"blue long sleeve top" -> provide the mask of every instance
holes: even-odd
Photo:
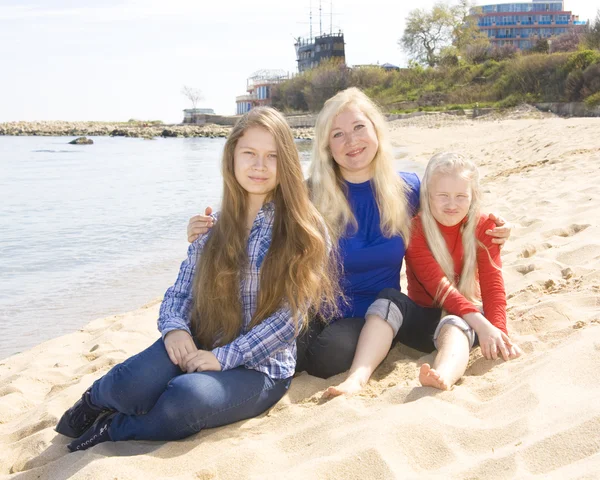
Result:
[[[401,236],[384,237],[381,231],[379,212],[371,181],[358,184],[346,182],[348,191],[347,199],[358,224],[358,230],[354,233],[351,229],[339,240],[339,250],[344,270],[341,283],[348,304],[342,308],[342,317],[363,317],[371,303],[375,300],[379,292],[386,288],[400,289],[400,273],[405,253],[405,245]],[[419,203],[420,180],[415,173],[399,172],[400,175],[409,187],[409,201],[411,218],[418,211]]]

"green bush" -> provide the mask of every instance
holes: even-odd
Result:
[[[600,91],[596,93],[589,96],[584,100],[586,105],[591,108],[595,107],[600,106]]]
[[[570,55],[566,64],[565,68],[567,72],[571,72],[575,70],[584,70],[590,65],[600,62],[600,51],[592,50],[583,50],[578,52],[577,52]]]
[[[568,74],[565,84],[565,92],[566,98],[570,101],[577,101],[581,100],[581,90],[584,84],[583,73],[581,70],[575,70]]]

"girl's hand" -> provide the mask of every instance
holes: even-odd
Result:
[[[508,223],[501,217],[490,212],[489,218],[496,223],[496,227],[491,230],[487,230],[485,233],[493,237],[492,242],[498,244],[499,244],[501,248],[510,237],[512,228],[510,224]]]
[[[206,371],[221,371],[221,364],[212,352],[203,350],[196,350],[198,351],[187,354],[184,360],[186,367],[185,371],[188,373]]]
[[[520,357],[522,354],[522,350],[517,345],[513,343],[508,349],[509,351],[509,357],[510,359],[514,359]]]
[[[197,239],[199,235],[207,233],[212,227],[214,223],[214,219],[209,215],[212,213],[212,209],[210,206],[205,209],[205,215],[198,215],[191,217],[188,224],[187,229],[188,242],[191,243]]]
[[[481,350],[485,358],[497,360],[499,351],[505,361],[508,361],[511,355],[511,349],[513,345],[509,337],[503,332],[488,321],[487,325],[483,324],[476,330],[479,340]],[[520,352],[517,346],[516,349]]]
[[[183,330],[172,330],[166,334],[164,341],[165,347],[170,359],[174,364],[179,366],[182,371],[185,371],[186,365],[184,360],[187,355],[198,350],[190,334]]]

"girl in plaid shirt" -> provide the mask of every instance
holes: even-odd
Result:
[[[81,399],[63,415],[56,428],[59,433],[75,438],[68,446],[71,451],[84,450],[104,441],[137,440],[172,440],[184,438],[203,429],[227,424],[259,415],[278,401],[289,387],[296,363],[296,338],[311,311],[334,311],[339,298],[334,259],[324,222],[309,199],[292,133],[284,118],[274,108],[255,108],[242,117],[233,129],[225,144],[222,165],[224,183],[222,209],[215,227],[190,245],[187,259],[182,263],[177,282],[166,292],[157,325],[163,337],[147,349],[116,366],[84,393]]]

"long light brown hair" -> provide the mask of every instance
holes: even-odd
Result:
[[[395,170],[393,164],[393,154],[385,118],[375,103],[359,89],[352,87],[340,92],[326,102],[316,121],[312,163],[310,169],[311,194],[313,202],[328,224],[336,240],[343,235],[349,225],[356,228],[357,224],[346,196],[346,185],[339,168],[332,155],[329,144],[333,121],[338,114],[350,107],[355,106],[371,121],[377,136],[379,147],[371,164],[372,176],[371,180],[380,214],[380,228],[385,237],[400,235],[407,246],[410,236],[411,214],[408,200],[409,188]]]
[[[450,152],[443,152],[433,156],[428,163],[421,186],[420,198],[421,210],[420,216],[424,234],[429,248],[435,259],[442,269],[445,276],[438,288],[435,298],[436,304],[441,305],[452,290],[456,289],[464,296],[472,302],[478,302],[480,298],[480,291],[477,276],[477,247],[488,249],[476,238],[476,229],[480,216],[480,208],[482,195],[479,180],[479,174],[476,165],[459,154]],[[457,285],[455,281],[454,263],[445,241],[431,210],[430,203],[431,181],[435,175],[458,175],[469,182],[471,193],[471,203],[464,222],[461,227],[461,237],[463,248],[463,260],[462,271]]]
[[[336,313],[339,294],[337,267],[325,223],[309,199],[307,188],[304,182],[299,156],[290,127],[282,115],[273,108],[258,107],[243,115],[233,128],[225,144],[222,160],[222,174],[224,183],[222,204],[219,218],[212,230],[198,261],[194,285],[194,306],[192,314],[192,331],[202,346],[209,348],[225,345],[239,336],[243,323],[240,295],[240,279],[248,263],[246,222],[248,195],[235,178],[234,169],[234,155],[236,144],[249,128],[262,128],[273,136],[276,144],[277,166],[276,170],[277,184],[265,201],[273,201],[275,213],[270,246],[261,266],[257,306],[248,328],[256,326],[286,304],[290,309],[298,332],[298,322],[308,318],[309,311]]]

